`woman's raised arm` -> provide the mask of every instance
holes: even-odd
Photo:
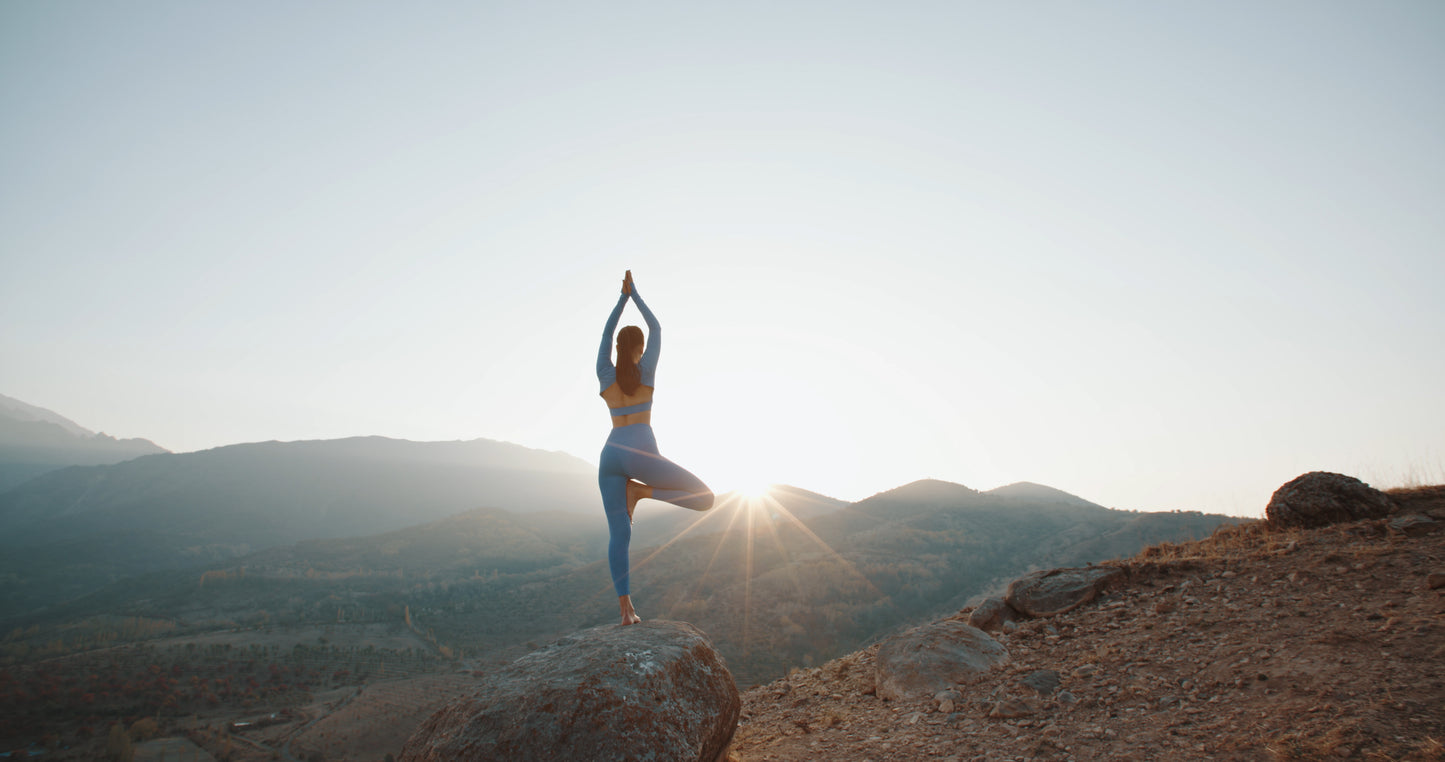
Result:
[[[600,391],[605,391],[616,379],[616,370],[611,358],[611,348],[613,339],[619,319],[628,298],[628,294],[624,292],[620,296],[605,325],[599,348],[596,367],[597,376],[601,387]]]
[[[641,298],[636,287],[635,283],[631,283],[631,297],[641,313],[648,328],[645,348],[638,365],[641,375],[641,383],[648,386],[655,386],[654,380],[656,369],[660,355],[661,343],[661,335],[660,324],[652,312]]]

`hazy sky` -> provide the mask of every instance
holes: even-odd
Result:
[[[243,442],[376,434],[418,440],[495,438],[595,459],[610,425],[593,376],[595,349],[624,269],[630,268],[666,331],[653,422],[664,452],[723,490],[753,481],[782,481],[852,500],[926,476],[986,489],[1026,479],[1118,508],[1259,514],[1276,486],[1308,469],[1340,470],[1379,484],[1445,476],[1445,3],[1300,2],[789,3],[171,2],[7,2],[0,14],[0,391],[117,436],[143,436],[177,452]]]

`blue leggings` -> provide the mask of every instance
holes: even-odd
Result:
[[[613,428],[600,456],[598,480],[610,532],[608,559],[615,590],[619,597],[629,594],[629,552],[631,525],[626,508],[626,486],[629,479],[634,479],[653,488],[652,498],[697,511],[705,511],[712,507],[714,499],[712,491],[697,477],[659,454],[654,434],[649,424],[641,423]]]

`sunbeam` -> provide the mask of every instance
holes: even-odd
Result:
[[[719,534],[718,541],[715,545],[712,554],[699,579],[692,598],[701,598],[703,588],[719,555],[724,547],[741,511],[731,510],[727,525]],[[734,502],[730,500],[718,506],[716,510],[728,507]],[[687,600],[687,595],[677,602],[681,603]]]
[[[751,513],[760,514],[760,520],[766,529],[782,559],[781,568],[791,581],[800,599],[804,596],[803,586],[796,569],[792,564],[793,557],[778,530],[777,523],[773,520],[772,509],[768,504],[781,505],[765,497],[759,497],[746,500],[747,510]]]
[[[701,513],[696,519],[666,542],[656,548],[645,559],[632,565],[632,570],[640,569],[669,547],[680,540],[694,529],[710,519],[719,512],[715,510],[710,510]]]
[[[866,577],[854,564],[831,547],[783,505],[770,496],[764,498],[765,504],[782,516],[811,540],[829,557],[839,562],[850,572],[864,582],[868,588],[884,598],[889,598]]]
[[[744,563],[744,594],[742,639],[743,653],[745,657],[750,653],[749,641],[751,614],[751,599],[754,521],[754,512],[745,507],[746,523]]]

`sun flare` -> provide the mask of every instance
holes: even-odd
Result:
[[[741,498],[745,500],[760,500],[770,495],[772,485],[761,481],[745,481],[735,485],[733,491]]]

